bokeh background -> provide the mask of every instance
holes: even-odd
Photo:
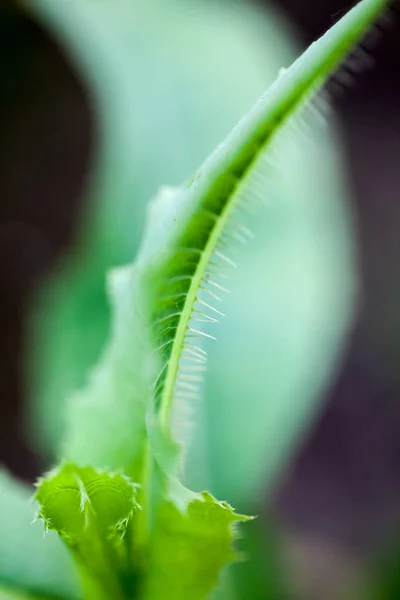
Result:
[[[331,382],[324,391],[319,415],[265,498],[265,519],[279,525],[284,558],[298,589],[299,597],[313,599],[339,598],[344,588],[353,589],[365,575],[365,565],[371,561],[373,576],[391,579],[400,551],[400,369],[400,279],[398,266],[400,258],[400,173],[400,20],[394,7],[387,23],[374,37],[355,83],[329,87],[329,98],[335,112],[335,129],[353,222],[359,282],[354,315]],[[0,8],[0,382],[1,395],[0,458],[15,475],[31,483],[41,471],[44,463],[27,429],[26,355],[34,351],[28,341],[27,314],[43,278],[58,268],[73,246],[88,196],[87,190],[99,136],[94,99],[82,74],[53,31],[20,6],[2,1]],[[285,0],[265,3],[267,10],[276,9],[288,25],[290,34],[301,49],[321,34],[350,6],[341,0]],[[397,598],[393,587],[384,583],[376,598]],[[143,210],[138,208],[135,232],[142,228]],[[330,273],[333,283],[338,274]]]

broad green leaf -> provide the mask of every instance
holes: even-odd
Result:
[[[93,0],[35,0],[24,4],[61,46],[87,91],[93,110],[97,144],[87,194],[89,202],[82,214],[72,250],[46,283],[34,304],[27,389],[32,405],[28,431],[39,447],[52,457],[60,436],[64,400],[70,393],[84,384],[88,369],[95,364],[110,329],[110,316],[104,289],[104,276],[109,268],[131,260],[137,249],[147,201],[162,184],[178,184],[188,176],[227,133],[276,75],[280,67],[291,62],[295,54],[282,21],[270,13],[242,2],[229,2],[190,0],[115,0],[108,2]]]
[[[30,500],[33,490],[15,480],[5,472],[1,470],[0,475],[0,590],[16,598],[22,598],[28,600],[74,600],[82,597],[77,571],[70,556],[55,534],[51,533],[45,538],[43,534],[43,529],[39,523],[32,524],[34,509]]]

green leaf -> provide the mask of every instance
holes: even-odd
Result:
[[[148,560],[142,568],[145,595],[156,598],[168,597],[167,581],[179,578],[179,573],[165,574],[168,567],[188,571],[188,581],[176,582],[176,595],[196,597],[196,590],[190,590],[190,585],[197,585],[200,599],[215,584],[221,565],[234,556],[227,549],[231,542],[230,524],[239,517],[207,495],[202,496],[203,505],[177,482],[176,451],[170,441],[171,422],[181,415],[180,402],[191,402],[198,394],[198,377],[204,367],[204,352],[197,338],[210,336],[204,328],[213,323],[220,311],[212,304],[223,290],[223,269],[233,265],[226,253],[226,234],[239,238],[247,234],[237,209],[264,199],[269,189],[265,179],[267,161],[272,142],[340,63],[384,5],[384,0],[364,0],[290,68],[284,73],[189,182],[180,189],[165,189],[152,204],[147,233],[135,264],[118,272],[112,286],[117,309],[113,337],[89,385],[71,404],[70,419],[64,450],[66,457],[82,464],[90,461],[96,467],[117,466],[143,486],[137,498],[142,508],[137,517],[136,546],[140,560]],[[176,545],[180,546],[180,536],[194,535],[189,547],[201,547],[199,521],[209,518],[217,533],[222,518],[222,537],[207,541],[201,563],[191,566],[192,556],[185,545],[180,561],[172,561],[172,530],[177,534]],[[221,562],[210,572],[206,559],[214,545],[220,547]],[[200,584],[204,566],[209,576],[204,579],[204,589]],[[57,529],[62,533],[64,518],[61,514]],[[74,511],[79,510],[81,499],[79,494]],[[180,519],[187,509],[189,519]]]
[[[200,330],[197,321],[214,322],[220,313],[214,304],[217,292],[224,291],[222,271],[233,264],[225,250],[227,239],[245,235],[241,229],[240,216],[235,215],[236,210],[265,198],[268,191],[268,183],[263,178],[271,142],[309,98],[335,70],[385,4],[382,0],[364,0],[316,43],[278,79],[257,104],[182,190],[167,200],[160,198],[156,207],[159,223],[157,233],[150,234],[144,244],[144,251],[139,255],[138,263],[149,275],[150,282],[149,301],[149,325],[153,329],[161,364],[161,370],[156,384],[155,405],[163,425],[167,427],[176,396],[189,399],[196,394],[196,384],[187,383],[188,360],[202,364],[202,350],[193,344],[192,338],[211,335]]]
[[[98,593],[108,598],[122,598],[126,595],[133,594],[136,581],[131,568],[131,531],[135,513],[140,508],[136,501],[137,487],[125,477],[119,474],[97,471],[90,467],[79,467],[66,463],[38,481],[36,497],[40,507],[37,517],[43,520],[46,530],[54,530],[71,550],[79,565],[100,585]]]
[[[162,183],[177,184],[189,176],[274,78],[282,64],[289,64],[295,55],[287,30],[274,14],[240,1],[227,3],[196,0],[115,0],[101,3],[96,0],[37,0],[24,3],[25,7],[58,42],[87,92],[95,118],[97,144],[86,195],[87,200],[71,250],[40,291],[33,309],[26,394],[32,401],[27,430],[39,448],[53,459],[62,431],[64,402],[70,393],[84,385],[88,371],[97,361],[110,330],[110,313],[104,290],[105,273],[111,267],[130,261],[137,250],[147,201]]]
[[[82,597],[78,579],[78,574],[70,557],[58,538],[52,532],[44,539],[43,530],[38,523],[32,524],[33,508],[29,500],[33,491],[15,480],[4,471],[0,471],[0,588],[17,597],[25,597],[35,599],[74,600]]]
[[[235,210],[263,198],[268,192],[268,184],[263,180],[271,142],[309,98],[335,70],[385,4],[385,0],[364,0],[306,52],[293,66],[286,70],[189,182],[181,189],[164,191],[153,201],[149,223],[142,247],[134,267],[120,271],[119,279],[114,334],[91,383],[74,404],[63,453],[73,461],[88,462],[96,466],[121,467],[136,480],[142,480],[137,475],[138,455],[132,452],[125,433],[132,427],[133,447],[140,436],[133,432],[140,428],[144,431],[144,413],[154,407],[163,427],[168,431],[174,398],[190,399],[197,394],[197,384],[188,379],[203,369],[203,352],[191,338],[209,335],[199,330],[198,319],[211,323],[220,310],[210,304],[223,289],[222,270],[232,262],[225,254],[223,236],[228,233]],[[84,430],[87,422],[91,428],[91,436]],[[120,426],[123,433],[117,436]]]

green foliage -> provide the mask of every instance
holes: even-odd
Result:
[[[137,486],[120,474],[97,471],[90,467],[77,467],[68,462],[39,481],[36,498],[41,507],[37,516],[44,521],[45,528],[56,531],[72,552],[81,568],[90,593],[97,598],[129,598],[138,597],[152,599],[172,597],[177,599],[206,597],[217,583],[220,569],[235,558],[232,547],[233,525],[248,518],[234,514],[229,504],[216,502],[208,493],[192,494],[175,482],[173,494],[167,494],[164,499],[158,498],[152,516],[151,534],[144,540],[141,536],[142,529],[140,521],[142,508],[137,502]]]
[[[27,390],[33,401],[34,427],[30,418],[29,431],[48,458],[59,444],[64,401],[74,390],[82,388],[111,327],[104,287],[106,269],[130,260],[137,246],[145,203],[161,182],[178,183],[188,176],[277,74],[280,66],[290,64],[297,53],[287,29],[272,12],[238,1],[180,0],[115,0],[111,3],[39,0],[28,6],[61,44],[81,78],[91,98],[99,140],[90,181],[90,197],[72,249],[41,290],[29,355],[31,375]],[[270,146],[269,155],[277,169],[265,164],[265,180],[271,205],[254,219],[241,212],[240,219],[257,237],[238,252],[239,269],[228,283],[222,311],[228,316],[217,328],[218,344],[203,345],[211,359],[204,381],[205,403],[190,403],[190,421],[193,430],[185,461],[185,483],[195,489],[208,489],[246,512],[259,512],[253,504],[261,489],[268,489],[321,406],[320,401],[340,353],[351,312],[353,297],[353,252],[345,189],[334,153],[329,130],[302,136],[292,130]]]
[[[27,598],[37,600],[53,599],[58,600],[77,600],[80,592],[76,570],[72,559],[55,534],[51,533],[44,538],[43,529],[40,523],[32,523],[34,510],[30,499],[32,495],[32,490],[18,482],[5,472],[1,470],[0,475],[0,599],[3,591],[15,598]]]
[[[133,265],[116,270],[109,277],[109,288],[114,316],[111,338],[86,387],[72,397],[67,406],[67,426],[60,457],[66,461],[39,482],[36,498],[46,528],[55,530],[71,551],[81,569],[87,598],[139,598],[154,600],[166,598],[206,598],[219,582],[220,571],[234,559],[235,522],[249,520],[207,493],[193,493],[181,485],[181,447],[185,446],[182,423],[183,405],[193,403],[200,393],[199,384],[206,360],[201,340],[213,337],[208,331],[222,313],[217,305],[224,290],[225,270],[235,267],[228,250],[230,240],[244,241],[250,236],[239,211],[264,201],[269,186],[265,177],[272,145],[278,134],[282,134],[339,65],[383,7],[385,0],[364,0],[283,73],[191,179],[180,188],[163,188],[150,205],[147,227],[141,249]]]
[[[124,406],[129,410],[139,404],[143,414],[150,408],[160,415],[161,425],[168,428],[174,393],[178,384],[181,360],[186,358],[200,370],[204,362],[202,351],[190,339],[205,334],[190,324],[198,317],[210,323],[219,312],[202,297],[201,288],[215,300],[218,291],[223,291],[222,283],[213,280],[231,260],[223,253],[224,235],[238,205],[252,203],[265,193],[263,175],[270,142],[309,97],[319,89],[355,43],[384,4],[375,0],[362,2],[284,73],[204,164],[192,179],[179,190],[164,189],[152,204],[148,227],[141,250],[133,268],[126,269],[122,276],[124,283],[119,303],[122,307],[115,321],[114,336],[92,383],[84,393],[87,397],[74,402],[72,410],[78,414],[69,429],[75,438],[86,440],[77,454],[68,439],[62,452],[73,460],[92,460],[97,465],[97,458],[85,456],[87,439],[86,433],[76,434],[83,423],[91,421],[87,413],[83,419],[78,411],[92,403],[93,413],[97,418],[99,405],[102,411],[103,427],[98,422],[88,442],[98,447],[114,468],[113,451],[107,451],[102,434],[115,418],[123,422]],[[118,455],[118,463],[131,473],[131,459]],[[125,421],[136,426],[145,419],[128,415]],[[189,399],[196,385],[186,384]],[[106,400],[98,402],[100,391],[105,390]],[[97,381],[104,376],[108,383]],[[240,226],[234,233],[240,237]],[[121,407],[115,411],[115,401]],[[126,372],[117,372],[122,367]]]

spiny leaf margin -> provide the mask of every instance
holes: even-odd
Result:
[[[223,283],[215,279],[221,266],[232,265],[232,261],[226,254],[221,240],[238,207],[260,199],[258,184],[262,177],[270,143],[281,130],[325,83],[368,29],[388,0],[363,0],[315,43],[288,69],[284,70],[255,107],[238,125],[176,198],[172,219],[164,218],[168,240],[161,238],[163,246],[152,256],[159,266],[159,282],[154,289],[154,298],[161,298],[168,283],[174,283],[168,287],[169,296],[182,295],[182,300],[172,302],[170,306],[155,307],[151,323],[168,322],[167,328],[155,326],[154,339],[163,341],[163,347],[168,349],[161,354],[162,368],[156,391],[156,404],[162,423],[168,428],[181,368],[182,355],[186,350],[193,358],[193,351],[199,356],[201,351],[193,348],[187,337],[200,332],[189,325],[199,312],[205,320],[211,320],[220,312],[198,295],[202,284],[208,293],[216,297],[215,287],[223,290]],[[238,237],[246,233],[237,229],[233,231]],[[264,181],[263,197],[267,193]]]
[[[164,490],[152,511],[154,521],[150,533],[144,541],[137,539],[141,521],[137,517],[141,508],[137,502],[137,486],[123,475],[65,463],[38,481],[35,497],[40,506],[36,517],[43,520],[46,530],[55,530],[71,551],[83,574],[90,597],[125,599],[138,596],[144,600],[159,600],[172,597],[183,600],[189,596],[200,599],[207,596],[217,584],[221,568],[238,558],[233,548],[237,524],[250,519],[237,513],[226,503],[217,501],[208,493],[197,494],[185,489],[175,477],[168,478],[162,468],[157,471],[154,480]]]
[[[71,551],[85,577],[86,581],[91,580],[91,585],[96,587],[96,582],[101,583],[97,594],[106,594],[116,599],[125,597],[134,583],[134,573],[131,573],[131,531],[135,513],[141,509],[137,501],[137,486],[121,473],[112,473],[90,467],[79,467],[69,462],[65,462],[37,481],[35,497],[39,507],[36,518],[42,520],[46,531],[51,530],[55,531]]]

